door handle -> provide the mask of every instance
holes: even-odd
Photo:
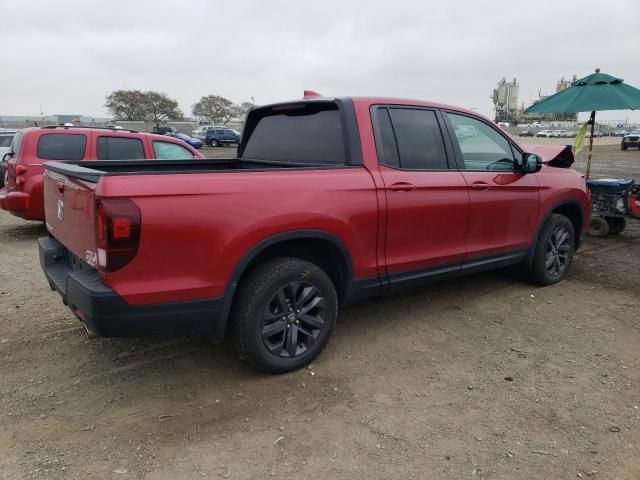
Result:
[[[470,187],[476,190],[487,190],[490,186],[488,183],[480,181],[479,181],[471,184]]]
[[[416,186],[407,182],[399,182],[391,185],[389,188],[394,191],[401,192],[406,192],[414,190]]]

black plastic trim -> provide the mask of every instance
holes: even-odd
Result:
[[[388,285],[387,290],[391,293],[398,291],[417,287],[443,280],[460,276],[509,266],[517,264],[527,258],[528,250],[526,249],[468,260],[461,263],[449,264],[427,269],[422,269],[392,274],[388,276]]]
[[[40,263],[51,288],[60,294],[64,302],[83,323],[90,334],[103,337],[157,336],[190,335],[211,335],[221,321],[220,313],[223,302],[222,298],[144,305],[130,305],[114,291],[103,284],[96,270],[89,267],[74,271],[70,268],[66,257],[68,253],[66,248],[55,239],[45,237],[38,239]]]
[[[527,261],[530,266],[532,264],[536,246],[537,245],[539,236],[545,224],[554,211],[560,207],[567,205],[569,205],[577,207],[580,213],[581,227],[580,231],[574,232],[575,236],[575,252],[579,249],[584,239],[583,234],[585,222],[585,214],[584,209],[580,201],[576,199],[567,199],[565,200],[561,200],[551,206],[546,212],[537,228],[534,238],[534,242],[529,250],[527,257]]]

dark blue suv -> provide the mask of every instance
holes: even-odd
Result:
[[[239,145],[240,141],[240,133],[234,130],[226,128],[211,128],[207,130],[206,135],[205,144],[214,147],[225,145],[229,145],[234,144]]]

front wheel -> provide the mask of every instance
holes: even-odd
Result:
[[[264,263],[255,268],[241,283],[234,303],[232,317],[232,330],[234,345],[240,357],[246,360],[256,369],[272,373],[286,373],[302,368],[314,360],[321,352],[328,340],[337,317],[338,303],[335,287],[326,273],[315,264],[296,258],[282,257]]]
[[[571,221],[563,215],[553,213],[546,222],[538,237],[535,247],[532,263],[528,269],[527,273],[530,280],[541,285],[552,285],[562,280],[567,273],[571,264],[575,248],[575,233]]]
[[[219,142],[215,139],[214,139],[210,141],[210,146],[213,147],[217,147],[219,146]]]
[[[600,238],[608,236],[609,231],[609,223],[603,218],[599,216],[593,216],[590,221],[589,225],[588,234],[591,236]]]

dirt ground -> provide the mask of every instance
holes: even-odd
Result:
[[[342,311],[330,343],[313,367],[283,377],[258,374],[236,359],[229,345],[214,346],[204,338],[87,339],[81,326],[49,289],[38,264],[36,239],[46,233],[41,224],[25,222],[1,212],[0,223],[0,477],[10,479],[39,478],[72,479],[320,478],[371,479],[544,479],[579,478],[640,479],[640,221],[618,237],[590,239],[577,255],[569,277],[558,285],[540,289],[523,282],[507,270],[481,274],[397,296],[373,301]],[[640,164],[640,152],[626,152],[630,170]]]

